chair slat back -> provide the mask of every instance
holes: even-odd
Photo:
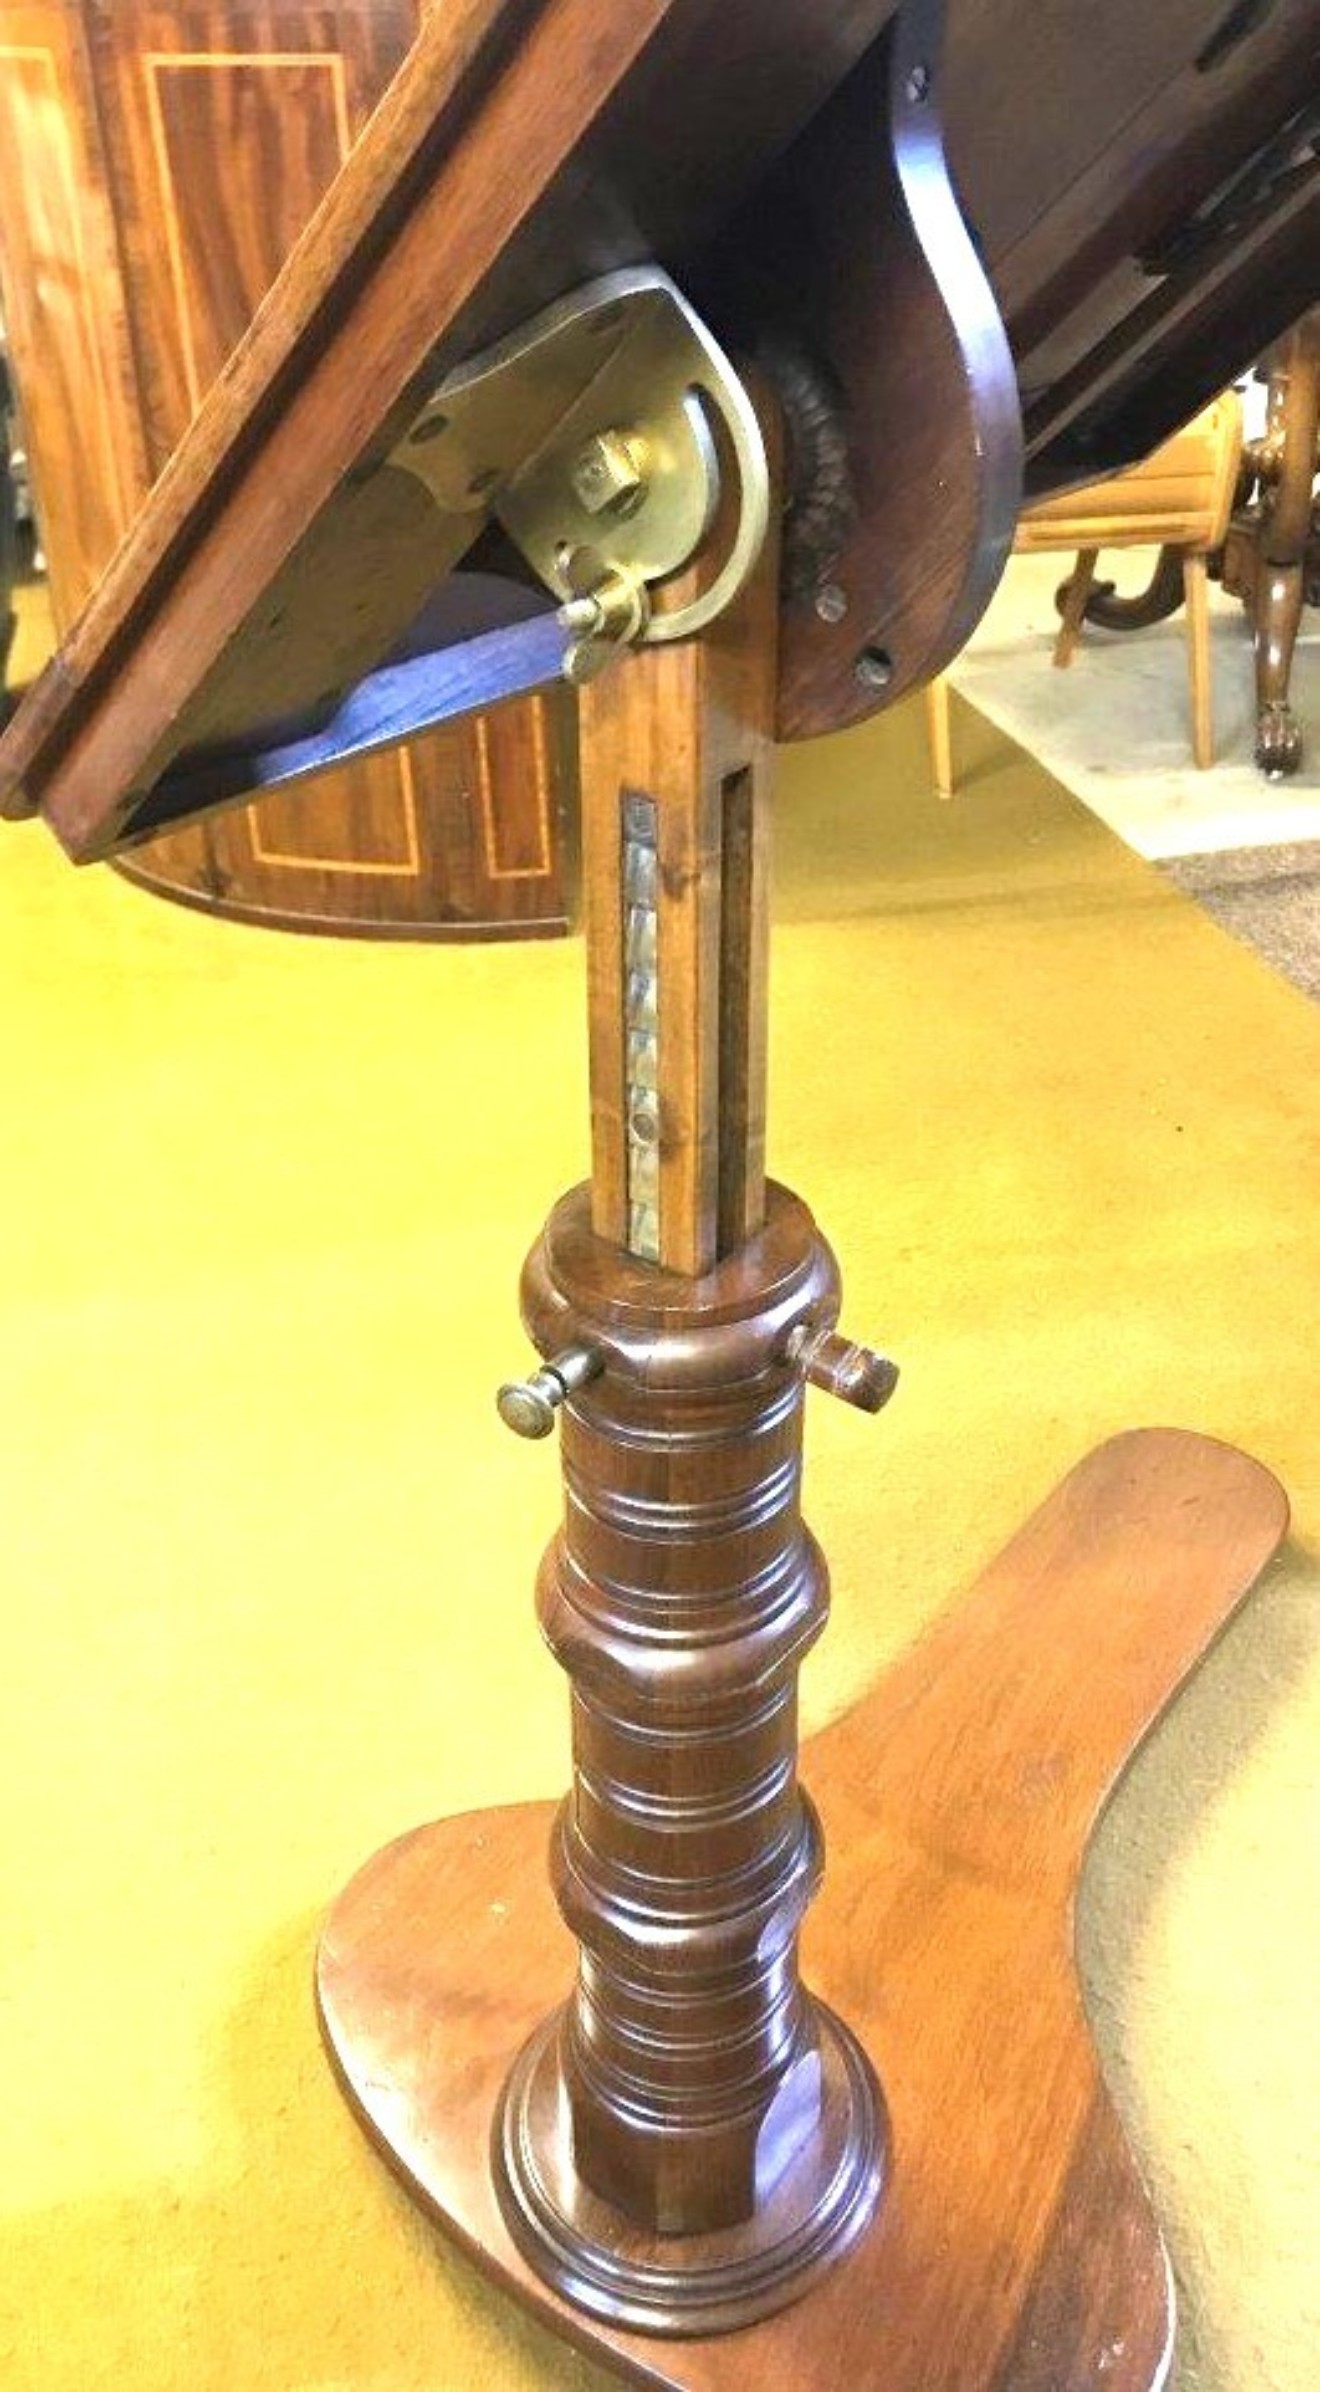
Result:
[[[1018,553],[1167,544],[1203,552],[1220,546],[1226,531],[1242,449],[1242,408],[1236,391],[1227,391],[1140,464],[1112,478],[1064,492],[1024,512],[1014,540]]]

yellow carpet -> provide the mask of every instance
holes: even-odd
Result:
[[[565,1694],[531,1624],[530,1580],[557,1509],[555,1458],[500,1429],[490,1392],[521,1360],[516,1267],[549,1201],[585,1167],[581,948],[415,948],[291,938],[207,922],[98,873],[74,874],[36,826],[0,842],[0,992],[5,1060],[0,1285],[6,1629],[0,1713],[7,1819],[0,1906],[0,2376],[9,2392],[467,2392],[559,2392],[603,2381],[520,2319],[417,2220],[351,2124],[319,2050],[308,1986],[317,1915],[357,1864],[392,1834],[434,1813],[557,1791],[565,1778]],[[1079,1452],[1121,1424],[1175,1420],[1242,1443],[1281,1473],[1294,1499],[1298,1540],[1153,1746],[1107,1824],[1087,1895],[1086,1961],[1112,2075],[1156,2186],[1183,2288],[1183,2392],[1313,2392],[1319,2378],[1315,1891],[1317,1190],[1320,1016],[964,712],[963,797],[944,809],[925,796],[920,721],[909,716],[789,759],[782,789],[771,1159],[809,1198],[844,1259],[852,1331],[884,1341],[906,1367],[898,1400],[879,1423],[814,1402],[809,1513],[834,1562],[836,1619],[804,1682],[809,1726],[835,1712],[946,1601]]]

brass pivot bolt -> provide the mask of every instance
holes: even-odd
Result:
[[[581,506],[591,515],[609,512],[618,515],[632,513],[645,494],[646,443],[639,434],[610,429],[594,435],[581,450],[571,470],[572,486]]]
[[[565,677],[575,686],[583,685],[646,633],[649,617],[649,604],[645,583],[632,573],[609,569],[595,585],[570,598],[559,610],[558,622],[573,635],[562,664]],[[566,572],[575,579],[572,558]]]
[[[551,1432],[556,1411],[573,1391],[601,1373],[604,1358],[594,1347],[582,1346],[563,1350],[523,1381],[505,1383],[498,1389],[496,1401],[500,1417],[510,1429],[524,1438],[541,1439]]]
[[[899,1376],[898,1366],[865,1345],[855,1343],[836,1331],[806,1323],[793,1332],[786,1348],[787,1358],[799,1367],[810,1383],[872,1415],[882,1409],[894,1392]]]

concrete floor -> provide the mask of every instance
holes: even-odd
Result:
[[[1254,764],[1254,664],[1243,607],[1212,583],[1210,600],[1215,736],[1214,765],[1197,771],[1190,758],[1185,619],[1181,614],[1147,631],[1118,635],[1087,626],[1072,667],[1062,675],[1051,666],[1058,619],[1054,595],[1070,559],[1046,555],[1014,557],[986,617],[950,676],[958,691],[1053,774],[1136,851],[1161,862],[1175,882],[1308,995],[1320,995],[1320,621],[1312,610],[1303,615],[1291,680],[1292,700],[1306,740],[1301,770],[1290,780],[1269,783]],[[1101,568],[1123,591],[1141,589],[1149,579],[1157,552],[1141,549],[1105,557]]]
[[[1320,839],[1320,615],[1308,609],[1302,619],[1291,681],[1294,708],[1311,735],[1299,773],[1271,784],[1254,767],[1254,663],[1243,607],[1212,583],[1210,591],[1214,763],[1199,771],[1191,759],[1185,614],[1138,633],[1111,633],[1087,625],[1071,667],[1060,673],[1050,663],[1058,625],[1055,593],[1073,561],[1067,555],[1012,557],[996,596],[952,673],[955,685],[1142,855],[1160,859]],[[1135,550],[1102,556],[1100,571],[1126,593],[1147,584],[1157,551]]]

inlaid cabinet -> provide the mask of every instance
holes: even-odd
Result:
[[[408,49],[419,18],[415,0],[335,0],[324,8],[272,0],[251,8],[162,5],[150,0],[0,0],[0,264],[7,335],[59,629],[72,620]],[[149,843],[123,866],[136,878],[184,900],[252,920],[393,935],[531,935],[564,926],[561,803],[573,769],[570,700],[557,694],[520,702]]]

